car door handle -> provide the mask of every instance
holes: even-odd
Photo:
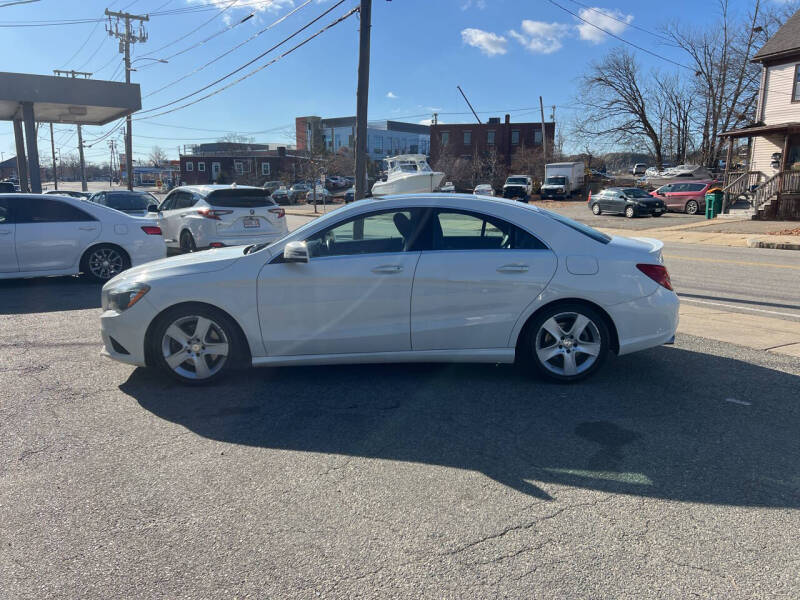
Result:
[[[7,235],[11,233],[11,230],[0,230],[0,235]]]
[[[378,274],[392,274],[401,272],[404,268],[400,265],[383,265],[372,268],[372,272]]]
[[[96,226],[80,226],[79,229],[82,230],[87,231],[91,231],[96,230]]]
[[[508,264],[497,267],[497,271],[501,273],[520,273],[527,272],[529,268],[527,264]]]

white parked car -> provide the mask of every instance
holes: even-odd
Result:
[[[158,222],[162,229],[168,247],[179,248],[185,252],[192,252],[198,249],[242,245],[274,241],[288,232],[285,216],[285,210],[279,207],[264,188],[256,187],[228,185],[199,185],[176,188],[169,193],[158,209]]]
[[[308,191],[305,197],[306,203],[313,204],[314,200],[314,196],[316,192],[316,203],[330,203],[332,198],[331,194],[325,187],[318,183],[314,188]]]
[[[600,367],[609,351],[622,355],[673,341],[676,329],[679,303],[661,258],[662,244],[655,240],[611,237],[555,213],[511,201],[460,194],[401,195],[355,202],[304,225],[274,244],[222,249],[171,258],[125,272],[103,287],[101,329],[107,356],[134,365],[155,367],[187,383],[210,381],[237,367],[384,362],[454,362],[523,363],[529,370],[567,383],[587,376]]]
[[[97,281],[107,281],[131,266],[135,267],[166,256],[166,248],[156,221],[132,216],[83,199],[55,195],[3,194],[0,198],[0,279],[54,275],[71,275],[82,273]]]
[[[474,188],[473,193],[475,195],[495,196],[494,190],[490,184],[479,184]]]

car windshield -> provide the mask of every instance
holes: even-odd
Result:
[[[249,208],[271,206],[275,204],[265,190],[258,188],[241,188],[237,189],[229,189],[213,191],[204,200],[211,206],[216,207],[239,208]]]
[[[639,188],[625,188],[623,191],[626,196],[634,198],[651,198],[650,194],[643,190]]]
[[[545,183],[547,184],[554,185],[564,185],[566,182],[566,177],[562,176],[553,176],[555,177],[550,177],[546,179]]]
[[[149,194],[144,192],[110,192],[106,194],[106,198],[103,203],[107,206],[121,211],[132,210],[146,210],[149,206],[158,204],[157,200]]]
[[[527,185],[527,179],[523,177],[511,177],[509,178],[508,178],[506,183],[509,184]]]

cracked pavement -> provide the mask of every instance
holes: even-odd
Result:
[[[239,373],[215,387],[184,388],[151,372],[100,359],[99,287],[71,278],[0,283],[0,595],[4,598],[623,598],[797,598],[800,594],[800,550],[795,538],[800,525],[800,360],[683,335],[675,345],[610,360],[594,379],[572,387],[542,383],[506,365],[392,365],[263,369]]]

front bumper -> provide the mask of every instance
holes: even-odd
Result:
[[[145,353],[145,335],[149,325],[157,314],[156,309],[143,298],[131,308],[120,313],[107,309],[100,317],[101,336],[103,340],[104,347],[100,353],[104,356],[125,363],[138,366],[146,366]]]
[[[667,212],[666,206],[653,206],[643,207],[638,205],[634,207],[636,216],[651,216],[654,214],[662,214]]]
[[[617,327],[619,342],[619,355],[622,355],[669,343],[674,340],[678,324],[679,300],[675,293],[659,286],[657,290],[651,295],[631,301],[611,306],[605,307]]]

